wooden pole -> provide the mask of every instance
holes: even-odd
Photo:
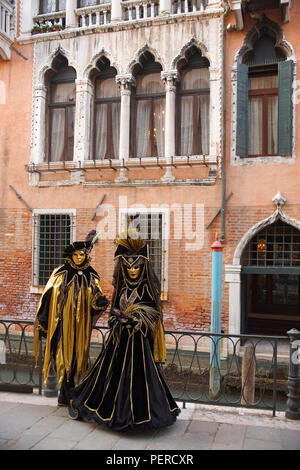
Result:
[[[242,363],[242,393],[241,404],[249,406],[254,404],[255,396],[255,379],[256,367],[255,352],[253,344],[248,344],[245,346],[244,353]]]

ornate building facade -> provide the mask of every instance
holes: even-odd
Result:
[[[74,239],[83,239],[92,228],[101,231],[100,241],[93,251],[93,264],[100,273],[105,292],[110,296],[113,267],[114,237],[133,223],[149,241],[154,268],[161,281],[166,328],[210,330],[211,268],[211,245],[217,236],[224,243],[222,329],[231,333],[283,331],[289,323],[298,321],[300,298],[297,254],[300,213],[295,182],[299,164],[297,156],[297,50],[300,45],[296,35],[299,7],[291,1],[151,0],[102,1],[90,0],[20,0],[14,4],[1,0],[1,8],[8,8],[1,23],[6,29],[5,44],[0,43],[0,100],[2,110],[1,139],[1,227],[2,265],[0,313],[7,317],[33,318],[42,288],[53,268],[60,263],[63,246]],[[286,313],[278,301],[283,295],[288,309]],[[265,250],[257,248],[259,240],[265,240]]]

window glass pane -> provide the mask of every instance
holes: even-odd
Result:
[[[74,106],[70,106],[66,108],[67,116],[67,158],[68,162],[73,160],[74,140],[74,126],[75,108]]]
[[[158,157],[164,156],[164,152],[165,130],[165,99],[163,98],[161,99],[155,99],[153,102],[154,126],[153,133],[153,147],[152,156],[160,156]]]
[[[250,78],[250,89],[253,90],[263,89],[278,88],[278,74],[274,76],[258,77],[254,77]]]
[[[150,155],[150,122],[151,104],[151,100],[139,100],[137,103],[136,126],[136,145],[137,157],[144,157]]]
[[[71,230],[71,219],[69,215],[55,214],[39,215],[39,244],[38,248],[39,254],[39,268],[38,285],[45,285],[53,270],[58,266],[63,263],[63,252],[65,247],[70,244]]]
[[[263,124],[263,101],[261,97],[249,97],[249,112],[248,116],[249,132],[249,155],[262,155],[262,147],[263,127],[262,122]]]
[[[50,150],[50,161],[53,162],[63,161],[64,157],[65,132],[65,109],[59,109],[51,109],[50,115],[51,123],[51,130],[50,143],[51,141]]]
[[[300,237],[300,232],[295,228],[282,222],[278,222],[268,226],[255,235],[245,249],[242,258],[242,264],[250,266],[300,266],[300,245],[299,241]]]
[[[107,149],[107,118],[108,104],[102,104],[96,106],[96,115],[95,132],[96,140],[95,159],[100,160],[105,158]]]
[[[72,83],[63,83],[53,84],[52,87],[51,102],[53,103],[66,102],[75,102],[76,92],[76,86],[74,82],[70,82]]]
[[[155,273],[160,281],[162,276],[162,213],[137,213],[134,215],[127,216],[127,227],[130,223],[134,227],[138,228],[140,232],[140,236],[149,244],[151,264]]]
[[[112,103],[111,105],[112,121],[112,136],[113,144],[112,148],[113,152],[111,158],[118,158],[119,156],[119,150],[120,128],[120,111],[121,107],[120,103]]]
[[[120,95],[120,91],[118,86],[115,80],[115,78],[107,78],[105,79],[97,79],[96,82],[96,98],[102,98],[119,97]]]
[[[278,125],[278,96],[269,96],[268,101],[268,155],[277,155],[278,143],[277,133]]]
[[[272,304],[279,305],[279,304],[284,305],[298,305],[298,276],[294,275],[272,275]]]
[[[136,93],[139,94],[165,93],[165,88],[160,75],[159,73],[150,73],[152,74],[142,75],[138,75],[136,79]]]
[[[207,155],[209,154],[209,125],[210,121],[209,116],[209,95],[201,95],[197,97],[198,101],[198,121],[197,144],[198,142],[197,149],[197,153]]]
[[[192,155],[193,151],[193,96],[182,96],[181,101],[181,132],[180,155]]]
[[[57,1],[55,0],[42,0],[41,3],[41,9],[40,13],[50,13],[52,12],[65,10],[66,8],[66,0],[59,0],[58,2],[58,11],[56,6],[57,5]]]
[[[100,4],[110,3],[112,1],[110,0],[79,0],[78,3],[78,8],[89,6]]]
[[[205,89],[209,88],[209,72],[208,68],[196,68],[198,69],[186,70],[181,71],[181,89],[184,90],[201,89]]]

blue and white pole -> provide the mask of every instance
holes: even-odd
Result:
[[[212,273],[211,296],[211,333],[221,333],[221,313],[222,291],[222,258],[223,246],[219,240],[217,239],[211,247],[212,251]],[[210,357],[210,374],[209,391],[210,399],[217,399],[219,394],[221,378],[220,365],[221,337],[215,336],[211,336]]]

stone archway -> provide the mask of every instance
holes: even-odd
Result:
[[[300,221],[287,216],[282,209],[283,206],[287,200],[278,192],[272,200],[276,206],[275,212],[269,217],[259,222],[248,230],[241,239],[236,248],[233,258],[233,263],[230,265],[225,265],[225,282],[227,282],[229,287],[229,330],[230,334],[241,334],[242,303],[242,294],[241,290],[242,286],[242,256],[245,248],[252,238],[263,229],[279,221],[281,221],[300,231]]]

